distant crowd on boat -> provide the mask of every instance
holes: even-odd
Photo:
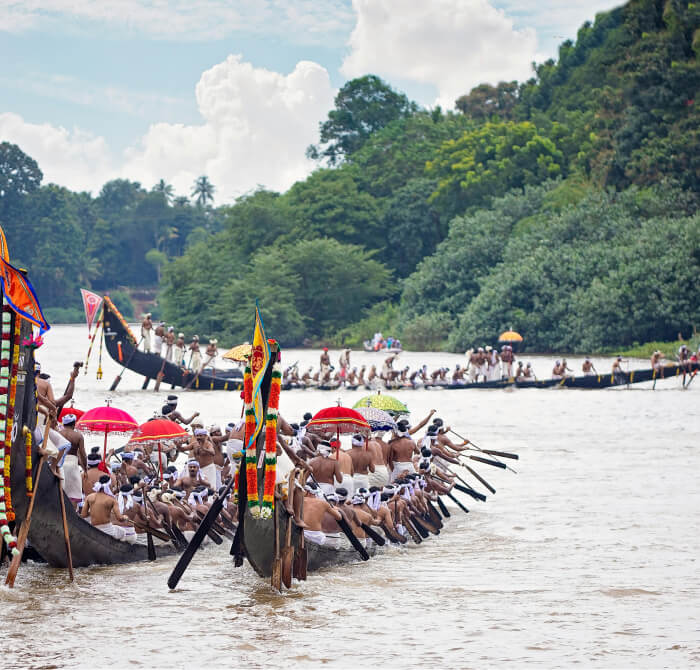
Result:
[[[398,352],[402,351],[402,345],[400,339],[389,336],[385,338],[381,332],[376,332],[371,341],[369,340],[363,341],[365,351],[384,352]]]

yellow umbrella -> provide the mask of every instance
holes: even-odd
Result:
[[[513,330],[509,330],[500,334],[498,340],[499,343],[505,343],[522,342],[523,338],[520,334]]]
[[[252,345],[247,342],[236,346],[231,349],[224,354],[223,353],[223,358],[235,361],[245,361],[250,356],[252,349]]]

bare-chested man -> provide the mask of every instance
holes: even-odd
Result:
[[[162,355],[162,349],[165,336],[166,332],[165,326],[165,322],[161,321],[154,329],[154,351],[158,356]]]
[[[389,473],[386,459],[389,447],[388,444],[384,443],[380,436],[375,434],[370,439],[367,444],[367,453],[369,453],[373,467],[368,474],[369,486],[366,488],[377,487],[382,487],[389,483]]]
[[[218,339],[210,339],[208,344],[205,350],[205,359],[203,365],[201,366],[202,370],[207,367],[215,368],[217,354],[218,354]]]
[[[663,377],[663,374],[665,362],[665,356],[660,350],[656,350],[652,355],[650,360],[652,369],[657,372],[661,372],[661,377]]]
[[[331,457],[335,459],[339,462],[342,474],[342,480],[340,486],[348,491],[351,496],[354,491],[353,477],[354,473],[353,462],[348,453],[340,448],[340,442],[335,440],[331,440],[331,446],[333,450]]]
[[[617,356],[612,365],[612,373],[615,383],[620,384],[625,382],[627,378],[626,372],[622,369],[622,363],[623,361],[621,356]]]
[[[192,456],[199,464],[200,472],[201,476],[209,482],[209,486],[213,487],[216,483],[216,469],[215,462],[216,451],[206,429],[198,428],[194,432],[194,440],[190,442]]]
[[[198,486],[203,485],[209,487],[211,483],[201,475],[198,461],[192,459],[187,462],[187,474],[179,478],[175,483],[175,487],[180,488],[188,495]]]
[[[165,359],[168,361],[172,361],[173,359],[175,340],[174,328],[171,325],[167,330],[164,337],[165,348]]]
[[[334,493],[335,487],[343,481],[343,473],[340,465],[338,461],[330,458],[332,449],[330,443],[324,440],[319,443],[317,449],[320,455],[312,459],[309,464],[313,471],[316,480],[324,493],[329,494]]]
[[[125,535],[124,529],[112,523],[112,517],[125,523],[129,521],[128,517],[120,513],[118,503],[111,490],[111,479],[109,475],[102,475],[94,487],[93,491],[85,500],[81,513],[82,518],[90,517],[90,521],[93,526],[117,539],[123,539]]]
[[[173,362],[180,367],[184,366],[185,353],[186,349],[185,337],[184,333],[180,332],[177,337],[174,344],[173,351]]]
[[[353,471],[353,485],[355,491],[360,488],[369,489],[370,483],[369,476],[375,469],[373,456],[365,446],[365,438],[361,435],[357,434],[352,436],[351,442],[352,446],[348,455],[352,461]]]
[[[194,371],[198,371],[201,366],[201,353],[198,335],[194,335],[191,342],[188,347],[188,349],[190,352],[189,369]]]
[[[177,396],[173,395],[169,395],[167,398],[167,402],[162,411],[163,416],[170,420],[183,425],[189,425],[195,418],[199,416],[199,412],[195,412],[186,420],[181,413],[177,410],[178,400]],[[168,411],[165,411],[165,407],[167,407]]]
[[[415,472],[412,460],[413,456],[418,450],[415,442],[411,439],[410,432],[410,427],[407,421],[403,420],[398,423],[391,440],[389,442],[389,446],[388,465],[391,472],[391,480],[394,481],[406,472],[410,473]]]
[[[83,474],[82,488],[84,497],[93,492],[93,488],[100,478],[105,473],[98,467],[102,460],[99,447],[94,447],[86,458],[87,466],[86,470]]]
[[[590,357],[586,357],[582,365],[582,370],[585,376],[593,376],[595,369]]]
[[[324,517],[329,516],[337,521],[342,519],[340,512],[324,499],[316,496],[314,485],[310,484],[305,487],[306,493],[303,506],[303,520],[306,527],[304,531],[304,536],[305,540],[321,545],[325,544],[326,540],[326,536],[322,529]]]
[[[152,345],[151,340],[153,325],[151,318],[151,313],[146,313],[142,321],[141,328],[141,334],[144,348],[144,352],[149,353],[151,352]]]

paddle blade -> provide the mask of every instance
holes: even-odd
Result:
[[[507,466],[503,463],[496,461],[477,456],[471,455],[468,457],[472,460],[478,461],[492,466],[501,468],[505,470]]]
[[[121,376],[119,375],[118,375],[113,382],[109,390],[110,392],[116,390],[117,387],[121,380]]]
[[[205,517],[200,524],[192,539],[183,553],[171,574],[167,582],[170,589],[174,589],[190,563],[197,550],[199,549],[208,530],[221,511],[224,501],[230,492],[234,484],[234,478],[232,478],[223,494],[214,501]]]
[[[296,579],[303,581],[307,579],[307,574],[308,554],[305,546],[299,549],[298,547],[295,553],[293,574]]]
[[[361,526],[365,532],[376,544],[380,546],[384,546],[386,541],[381,535],[372,529],[368,524],[362,523]]]
[[[289,589],[292,583],[292,571],[294,560],[294,551],[293,547],[285,547],[282,554],[281,579],[285,587]]]
[[[495,456],[517,460],[519,460],[519,455],[507,452],[498,451],[494,450],[490,450],[482,449],[483,453]]]
[[[355,549],[360,555],[363,561],[369,560],[369,555],[353,532],[348,523],[343,517],[341,520],[337,521],[339,526]]]
[[[442,514],[445,518],[449,518],[451,515],[444,503],[438,495],[437,501],[440,508]]]
[[[486,496],[470,488],[463,486],[459,484],[455,483],[455,488],[460,491],[472,497],[473,499],[481,501],[486,501]]]
[[[470,466],[465,465],[464,467],[483,485],[493,494],[495,494],[496,490],[483,478],[474,470]]]
[[[412,522],[414,526],[423,539],[427,538],[430,534],[428,530],[418,518],[417,516],[412,516]]]
[[[152,535],[151,533],[147,531],[147,543],[148,561],[156,561],[156,555],[155,548]]]
[[[447,491],[447,496],[461,508],[465,513],[469,513],[469,511],[452,493],[448,492]]]

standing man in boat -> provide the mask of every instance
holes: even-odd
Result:
[[[154,351],[157,355],[162,356],[162,348],[166,332],[165,325],[165,321],[160,321],[158,325],[154,330]]]
[[[612,373],[615,384],[621,384],[626,382],[627,376],[622,367],[622,356],[618,355],[613,362],[612,367]]]
[[[94,487],[94,491],[85,499],[85,503],[81,511],[82,518],[90,517],[90,521],[93,526],[117,539],[122,539],[126,536],[123,528],[112,524],[112,516],[120,522],[127,523],[131,520],[119,512],[118,501],[111,490],[111,478],[107,475],[102,475]]]
[[[217,345],[219,340],[215,339],[210,339],[205,351],[205,361],[201,367],[202,370],[207,367],[215,368],[215,363],[218,351]]]
[[[189,369],[193,371],[199,371],[201,364],[201,352],[199,342],[199,336],[195,334],[188,348],[190,353]]]
[[[582,370],[585,376],[594,376],[594,367],[590,357],[587,356],[584,361],[582,365]]]
[[[175,340],[174,329],[173,325],[167,328],[167,332],[165,335],[165,341],[166,349],[165,358],[168,362],[173,360],[173,351]]]
[[[319,383],[324,383],[330,375],[330,369],[331,363],[330,358],[327,347],[323,347],[322,353],[320,357],[320,368]]]
[[[502,378],[509,379],[513,377],[513,368],[512,368],[514,360],[515,360],[512,347],[507,344],[502,347],[501,355],[500,356],[502,364]]]
[[[650,360],[652,369],[657,372],[661,372],[661,376],[663,379],[664,361],[664,354],[660,350],[656,350],[652,355]]]
[[[87,472],[87,458],[84,445],[84,438],[82,433],[75,429],[76,419],[75,414],[65,414],[62,420],[63,425],[61,431],[62,436],[71,444],[65,456],[63,466],[64,490],[76,510],[82,499],[83,493],[81,467],[83,472]]]
[[[184,365],[185,352],[186,346],[184,333],[180,332],[177,337],[174,347],[173,352],[173,362],[177,365],[181,367]]]
[[[144,348],[144,352],[149,353],[151,352],[151,337],[153,326],[151,318],[151,313],[145,313],[141,326],[141,334],[143,341]]]

